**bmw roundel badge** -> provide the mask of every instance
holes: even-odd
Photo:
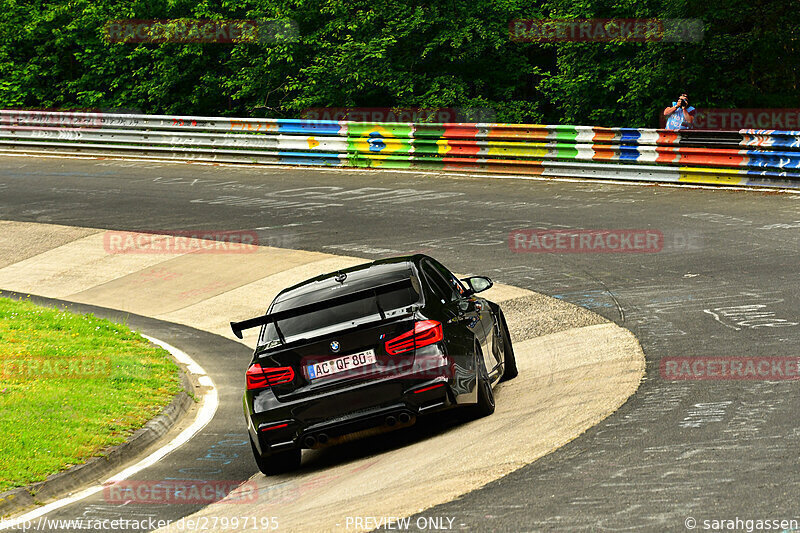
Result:
[[[335,353],[339,352],[340,348],[340,343],[337,341],[332,341],[330,345],[330,350],[334,353]]]

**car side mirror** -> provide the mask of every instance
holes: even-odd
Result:
[[[479,293],[489,289],[494,285],[491,279],[485,276],[474,276],[460,280],[466,283],[468,287],[471,294]]]

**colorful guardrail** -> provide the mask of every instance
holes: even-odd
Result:
[[[573,177],[662,182],[800,188],[800,131],[749,130],[730,132],[687,130],[681,131],[583,126],[473,123],[440,124],[418,123],[373,123],[278,119],[138,115],[74,112],[0,110],[0,152],[48,153],[52,154],[205,161],[227,163],[314,165],[500,173],[552,177]]]

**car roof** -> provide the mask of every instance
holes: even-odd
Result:
[[[314,301],[326,295],[330,295],[330,290],[336,290],[336,295],[343,295],[370,287],[381,285],[402,279],[414,274],[414,270],[412,266],[425,256],[421,254],[416,254],[382,259],[327,273],[304,281],[281,291],[276,297],[273,303],[273,307],[278,304],[288,303],[292,300],[291,305],[278,305],[281,310],[289,307],[293,307]],[[342,274],[346,275],[344,282],[340,282],[335,279]]]

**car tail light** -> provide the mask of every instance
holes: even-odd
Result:
[[[441,322],[430,320],[420,321],[415,323],[414,329],[386,342],[385,345],[386,352],[390,355],[395,355],[421,347],[433,344],[443,340],[443,332]]]
[[[263,368],[259,363],[254,363],[248,369],[246,373],[247,389],[250,390],[265,388],[275,385],[292,382],[294,380],[295,374],[292,367],[285,367]]]

